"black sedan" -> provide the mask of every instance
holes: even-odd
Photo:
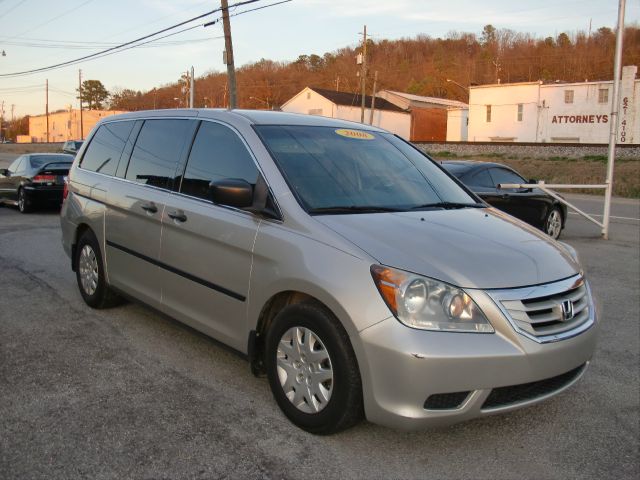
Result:
[[[62,154],[39,153],[19,156],[7,169],[0,169],[0,203],[16,205],[22,213],[28,213],[38,204],[61,204],[63,198],[64,178],[68,173],[74,158],[72,155]]]
[[[528,181],[511,168],[497,163],[470,161],[441,161],[443,167],[489,204],[542,230],[553,238],[558,239],[565,225],[567,214],[566,206],[541,190],[536,188],[504,189],[497,188],[499,184],[519,184],[536,183],[535,179]]]

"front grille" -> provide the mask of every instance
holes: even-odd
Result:
[[[466,391],[467,392],[459,392],[440,394],[435,394],[428,397],[424,404],[424,409],[435,410],[447,410],[459,408],[467,398],[470,392]]]
[[[576,285],[563,292],[539,297],[511,300],[501,300],[501,302],[518,329],[536,337],[542,337],[560,334],[575,329],[589,320],[590,315],[589,297],[585,283],[581,281]]]
[[[584,369],[585,365],[582,366],[560,375],[543,380],[524,384],[495,388],[491,392],[483,404],[482,409],[489,409],[503,407],[538,398],[557,391],[568,385],[578,377]]]

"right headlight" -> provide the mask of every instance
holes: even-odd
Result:
[[[474,301],[461,289],[440,281],[380,265],[371,265],[371,273],[378,290],[396,318],[409,327],[427,330],[486,333],[493,333],[494,329]]]

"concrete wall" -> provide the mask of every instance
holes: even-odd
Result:
[[[446,141],[450,142],[467,141],[468,139],[468,123],[469,109],[449,109],[447,113],[447,126]]]
[[[507,156],[538,158],[567,157],[579,159],[585,156],[607,156],[608,145],[570,144],[552,144],[548,143],[530,144],[497,143],[491,142],[481,143],[475,142],[426,142],[414,144],[421,150],[430,154],[435,154],[441,152],[450,152],[461,158],[474,156],[495,154]],[[640,145],[618,145],[616,152],[616,159],[627,159],[640,160]]]

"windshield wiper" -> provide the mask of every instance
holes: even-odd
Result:
[[[449,202],[434,202],[436,203],[431,203],[419,205],[411,208],[411,210],[419,210],[433,208],[451,209],[474,208],[483,208],[487,206],[482,203],[471,203]]]
[[[406,209],[402,209],[390,207],[378,206],[362,206],[353,205],[349,206],[336,206],[313,208],[308,210],[308,213],[313,214],[331,214],[354,213],[369,213],[392,212],[406,211]]]

